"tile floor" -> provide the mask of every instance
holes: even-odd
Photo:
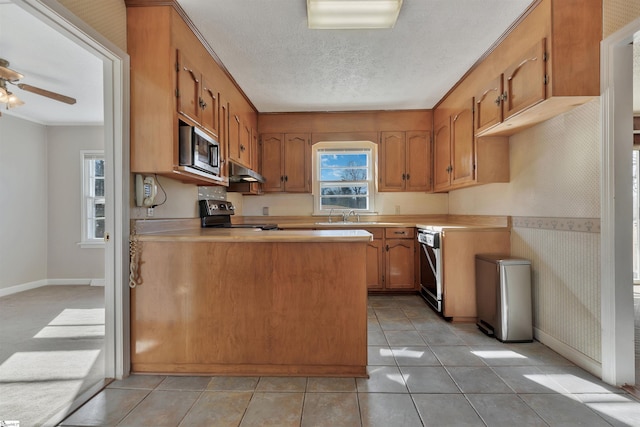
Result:
[[[481,334],[474,325],[447,323],[437,316],[416,296],[374,296],[369,298],[369,379],[335,378],[221,377],[134,376],[113,383],[60,424],[66,426],[318,426],[560,426],[640,426],[640,403],[622,390],[605,384],[539,343],[505,344]]]

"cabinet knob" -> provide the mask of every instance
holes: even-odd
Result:
[[[406,181],[406,176],[403,172],[402,177],[403,182],[405,179]]]
[[[288,177],[286,174],[284,177],[284,181],[287,182],[288,181]]]
[[[241,144],[240,147],[240,151],[244,152],[246,150],[245,146]]]
[[[497,106],[500,106],[502,99],[502,95],[499,95],[494,101]]]
[[[406,174],[406,180],[409,180],[410,178],[410,174]]]
[[[385,248],[386,251],[389,251],[389,245],[386,245]]]
[[[280,181],[283,182],[284,182],[284,176],[280,176]]]

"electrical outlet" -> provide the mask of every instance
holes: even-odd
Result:
[[[262,215],[264,216],[268,216],[269,214],[269,207],[263,207],[262,210]]]
[[[154,208],[150,207],[148,208],[147,209],[147,217],[153,217],[154,215]]]
[[[398,215],[400,214],[400,205],[395,205],[395,214]]]

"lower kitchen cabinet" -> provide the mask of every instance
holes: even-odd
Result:
[[[367,245],[367,282],[368,290],[372,292],[385,292],[416,291],[416,256],[415,229],[410,227],[395,227],[391,228],[379,228],[366,230],[374,235],[374,240]]]

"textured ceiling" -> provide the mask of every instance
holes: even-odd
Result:
[[[405,0],[395,28],[383,30],[309,30],[306,26],[306,0],[177,0],[244,91],[260,112],[401,109],[432,108],[459,79],[517,18],[531,4],[531,0]]]

